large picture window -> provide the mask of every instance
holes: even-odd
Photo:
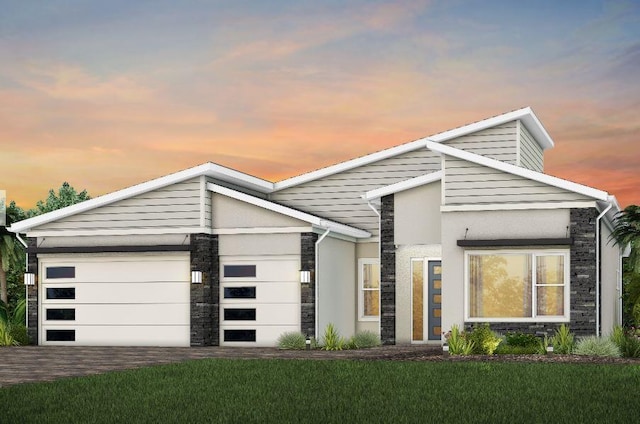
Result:
[[[367,259],[359,259],[359,314],[361,320],[379,320],[380,296],[380,274],[379,261],[376,259]]]
[[[565,251],[487,251],[467,252],[466,257],[467,318],[471,321],[560,321],[568,320],[569,310],[569,253]]]

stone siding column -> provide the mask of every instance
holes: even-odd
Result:
[[[395,345],[396,305],[396,276],[395,267],[396,259],[394,233],[394,195],[389,195],[382,198],[381,217],[380,252],[381,279],[380,284],[380,312],[381,340],[384,345]]]
[[[190,267],[191,271],[203,271],[202,284],[190,284],[191,346],[204,346],[219,345],[219,299],[220,287],[218,241],[218,235],[202,234],[192,234],[190,238],[191,250],[191,259]]]
[[[316,258],[315,253],[315,245],[319,237],[316,233],[301,233],[301,269],[311,271],[311,278],[309,284],[302,284],[301,289],[301,332],[308,337],[316,337],[315,330],[316,321],[315,310],[316,306],[315,291],[316,278],[315,273]]]
[[[573,244],[570,251],[570,295],[571,305],[570,326],[572,331],[577,335],[596,335],[596,219],[599,212],[594,208],[570,209],[570,234],[573,239]]]
[[[27,331],[30,344],[37,345],[39,336],[38,333],[38,309],[39,311],[38,302],[38,288],[40,284],[39,277],[39,270],[38,257],[37,253],[28,253],[28,267],[27,272],[33,273],[35,274],[36,284],[27,288],[27,308],[28,326]],[[27,239],[27,245],[29,250],[35,250],[37,246],[37,238],[33,237]]]

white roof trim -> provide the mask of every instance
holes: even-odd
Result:
[[[267,193],[272,191],[273,183],[213,163],[206,163],[201,165],[139,184],[51,212],[15,223],[8,230],[17,233],[26,232],[32,228],[73,215],[103,206],[167,186],[205,175],[261,192]]]
[[[332,221],[326,220],[310,214],[300,211],[263,199],[243,193],[212,183],[207,183],[207,189],[213,192],[226,196],[281,214],[306,222],[318,227],[351,237],[358,238],[368,238],[372,235],[366,231]]]
[[[516,120],[521,120],[527,129],[538,142],[544,150],[554,147],[553,141],[530,107],[521,109],[500,115],[424,138],[344,162],[274,183],[274,191],[282,190],[297,185],[375,162],[419,149],[423,147],[425,141],[430,140],[437,142],[443,142],[478,131]]]
[[[431,173],[416,177],[393,184],[369,191],[364,194],[362,198],[368,201],[378,199],[384,196],[407,190],[441,180],[442,176],[442,171],[438,171]]]
[[[587,196],[602,201],[608,201],[609,196],[606,192],[566,180],[513,165],[500,161],[492,159],[431,141],[426,141],[426,147],[431,150],[446,155],[451,156],[491,168],[546,184]]]

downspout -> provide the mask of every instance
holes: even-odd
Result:
[[[596,222],[596,336],[599,337],[600,335],[600,281],[601,283],[600,270],[601,266],[600,261],[600,221],[609,211],[613,206],[611,202],[606,209],[597,217]]]
[[[29,261],[28,246],[26,242],[21,238],[19,233],[15,233],[17,239],[22,245],[25,249],[25,273],[29,272],[28,265]],[[25,299],[27,303],[27,310],[28,308],[28,287],[29,286],[25,285]],[[28,323],[29,317],[28,310],[25,316],[25,325],[28,329]]]
[[[315,243],[315,283],[315,330],[316,340],[319,340],[320,337],[319,332],[319,245],[330,232],[331,230],[327,227],[326,230]]]
[[[377,215],[378,219],[378,230],[379,246],[381,246],[381,215],[379,211],[374,207],[370,200],[367,200],[367,204],[373,211]],[[381,283],[381,266],[378,266],[378,279],[380,285]],[[378,334],[381,335],[381,313],[378,322],[380,323],[378,324],[379,328]],[[379,255],[379,263],[381,263],[381,248],[378,249]],[[379,296],[379,303],[381,300],[381,296]],[[380,311],[380,305],[378,309]],[[360,288],[357,289],[360,290]]]

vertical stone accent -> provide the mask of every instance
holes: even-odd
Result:
[[[380,314],[381,340],[384,345],[395,345],[395,328],[396,322],[395,318],[396,298],[396,274],[395,270],[396,258],[394,236],[394,195],[389,195],[382,198],[381,214],[380,245],[381,284],[380,291],[381,301],[380,299],[381,309]]]
[[[318,234],[312,233],[301,233],[301,269],[311,271],[311,276],[310,283],[301,285],[301,332],[308,337],[316,337],[315,330],[316,321],[315,310],[315,267],[316,263],[315,250],[315,245],[318,239]]]
[[[219,344],[219,297],[220,287],[218,241],[217,235],[201,234],[191,234],[190,238],[191,252],[190,271],[203,271],[202,284],[190,284],[191,346],[210,346]]]
[[[36,277],[36,284],[27,288],[27,302],[28,332],[29,344],[38,345],[38,289],[39,283],[38,257],[36,253],[28,253],[28,267],[27,272],[34,273]],[[37,238],[33,237],[27,239],[28,250],[35,250],[37,246]]]
[[[573,244],[570,251],[570,297],[571,305],[570,326],[572,331],[577,335],[594,335],[596,331],[596,221],[599,212],[594,208],[570,209],[570,234],[573,239]]]

